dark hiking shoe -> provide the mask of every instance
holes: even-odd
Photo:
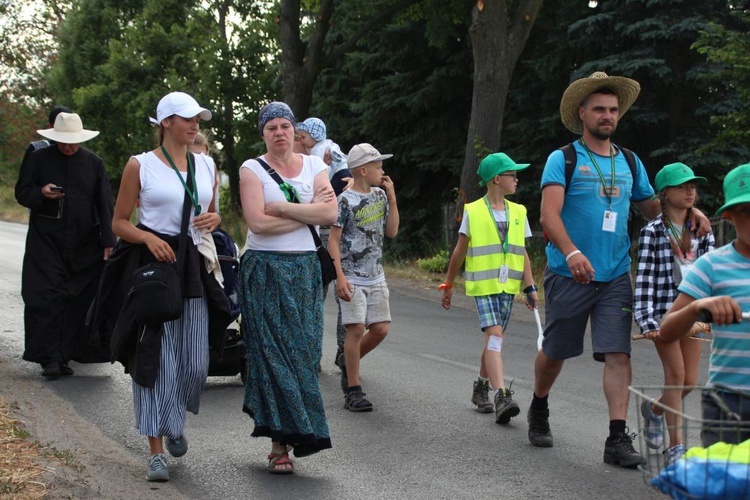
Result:
[[[476,407],[475,410],[481,413],[489,413],[493,411],[493,405],[489,400],[488,394],[489,392],[489,381],[481,381],[477,380],[473,382],[473,391],[471,401]]]
[[[530,442],[533,446],[542,447],[553,447],[553,437],[551,433],[548,418],[549,420],[549,409],[541,410],[535,410],[530,408],[527,414],[527,421],[529,425],[528,436]]]
[[[174,439],[172,438],[167,438],[167,444],[166,442],[167,451],[174,457],[180,457],[186,454],[188,450],[188,442],[185,436],[181,435],[180,437]]]
[[[353,412],[368,412],[373,410],[373,405],[365,398],[366,394],[362,392],[361,388],[357,387],[358,388],[352,388],[346,392],[344,408]]]
[[[512,398],[513,392],[508,389],[500,389],[495,396],[495,407],[496,423],[501,424],[505,424],[509,423],[511,418],[516,416],[520,413],[520,409],[517,403]]]
[[[336,354],[335,358],[334,363],[339,369],[344,370],[345,368],[345,359],[344,355],[343,348],[338,348]]]
[[[68,366],[67,362],[63,362],[65,363],[60,363],[59,367],[61,375],[62,376],[70,376],[74,374],[74,370]]]
[[[605,463],[620,466],[626,468],[634,468],[647,462],[634,448],[632,442],[632,438],[627,432],[607,438],[604,451],[603,459]]]

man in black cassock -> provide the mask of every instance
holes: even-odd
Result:
[[[41,364],[45,378],[74,374],[67,361],[76,358],[76,353],[85,337],[85,316],[96,292],[102,268],[115,242],[111,227],[113,212],[113,199],[104,163],[97,155],[79,145],[95,137],[99,132],[84,129],[78,114],[62,112],[57,115],[53,128],[36,131],[43,137],[56,142],[49,146],[30,152],[21,168],[15,191],[16,201],[30,209],[30,214],[22,276],[22,296],[24,300],[25,348],[23,359]]]

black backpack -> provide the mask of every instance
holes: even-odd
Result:
[[[577,164],[577,155],[572,142],[558,149],[563,152],[565,161],[565,192],[567,192],[573,173]],[[622,152],[630,169],[633,180],[633,186],[635,186],[636,175],[637,171],[635,156],[631,150],[615,145],[614,147]]]
[[[224,292],[229,304],[229,308],[232,320],[236,319],[239,315],[241,310],[240,293],[238,248],[231,236],[221,228],[216,228],[212,233],[224,281]]]

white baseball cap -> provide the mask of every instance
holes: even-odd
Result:
[[[392,154],[382,154],[369,143],[361,143],[352,147],[347,156],[347,162],[350,170],[361,166],[370,162],[381,161],[392,157]]]
[[[157,115],[156,119],[151,118],[152,123],[159,126],[163,120],[173,115],[189,119],[198,116],[204,121],[212,119],[212,113],[205,108],[201,107],[193,97],[183,92],[171,92],[162,98],[159,102],[157,108]]]

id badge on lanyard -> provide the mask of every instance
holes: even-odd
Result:
[[[509,269],[507,265],[503,264],[499,269],[498,280],[500,283],[504,283],[508,280],[509,274]]]
[[[604,213],[602,226],[602,230],[606,232],[615,232],[616,230],[617,212],[615,212],[610,209],[604,211]]]
[[[192,225],[190,225],[188,230],[189,234],[193,241],[196,246],[200,245],[202,241],[202,236],[200,230],[199,230]]]

